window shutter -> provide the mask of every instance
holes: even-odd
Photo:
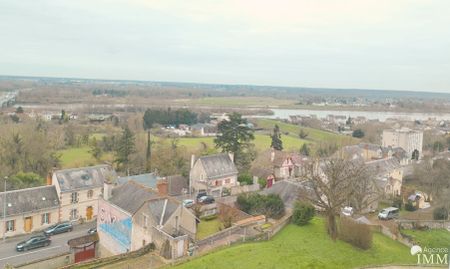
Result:
[[[13,231],[17,230],[16,229],[15,224],[15,220],[12,220],[13,227]]]
[[[50,225],[51,221],[51,213],[47,213],[48,215],[48,222]]]

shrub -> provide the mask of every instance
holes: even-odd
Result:
[[[278,218],[284,215],[284,204],[279,195],[269,194],[271,195],[263,195],[256,193],[251,193],[249,194],[240,194],[237,199],[237,204],[240,209],[245,212],[252,215],[263,214],[270,218]]]
[[[352,134],[353,137],[357,138],[361,138],[365,136],[365,134],[363,130],[359,129],[355,130],[354,130]]]
[[[434,220],[447,220],[448,218],[448,210],[444,207],[439,207],[433,210],[433,216]]]
[[[299,225],[299,226],[308,224],[310,220],[314,217],[315,213],[315,209],[313,205],[311,203],[305,202],[297,202],[294,207],[294,209],[292,217],[292,222],[297,225]]]
[[[392,203],[392,206],[397,208],[400,209],[402,208],[403,202],[401,198],[399,197],[396,198],[395,197]]]
[[[344,241],[349,243],[356,247],[366,250],[372,247],[372,240],[373,239],[372,232],[369,225],[363,224],[364,223],[359,223],[352,219],[347,217],[341,217],[339,225],[339,238]]]
[[[405,204],[405,210],[410,211],[415,211],[416,209],[416,207],[411,203],[413,202],[409,201]]]
[[[251,185],[253,184],[253,180],[251,175],[249,174],[242,174],[238,176],[238,183],[239,181],[241,185]]]
[[[261,189],[265,188],[267,185],[267,180],[263,178],[258,178],[258,184],[259,184]]]

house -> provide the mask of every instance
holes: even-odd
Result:
[[[66,220],[77,220],[81,218],[87,221],[94,220],[97,216],[98,199],[102,195],[103,191],[104,182],[115,182],[118,177],[110,165],[97,165],[97,166],[60,170],[54,171],[52,177],[51,182],[56,188],[60,201],[61,205],[59,217],[61,221]]]
[[[204,137],[205,136],[216,136],[217,134],[217,126],[210,124],[199,123],[192,125],[190,129],[191,129],[191,134],[194,136]]]
[[[105,194],[103,198],[99,199],[99,208],[100,212],[97,224],[98,233],[100,238],[100,251],[102,256],[114,255],[136,250],[141,248],[153,242],[157,248],[167,258],[177,258],[186,254],[188,244],[190,239],[195,238],[196,230],[196,223],[195,216],[187,209],[182,206],[180,202],[167,196],[168,186],[165,179],[158,182],[157,191],[151,189],[132,180],[124,184],[114,188],[108,182],[105,188]]]
[[[231,154],[222,153],[213,155],[203,156],[197,159],[196,160],[194,154],[191,159],[190,181],[190,185],[192,189],[191,192],[197,192],[203,190],[214,196],[222,196],[224,188],[231,188],[238,185],[237,179],[238,171],[234,163],[233,155]]]
[[[274,174],[276,180],[294,178],[298,176],[298,167],[302,164],[303,157],[296,153],[292,153],[274,150],[271,150],[270,155],[270,160],[273,166]]]
[[[395,158],[389,158],[387,159],[383,159],[366,162],[366,166],[367,165],[370,172],[374,174],[378,185],[383,191],[385,196],[392,197],[401,195],[401,190],[403,178],[403,169],[399,161]]]
[[[157,182],[166,179],[168,184],[168,196],[176,196],[180,195],[187,194],[189,186],[189,180],[181,175],[175,175],[164,177],[160,177],[155,174],[157,173],[145,173],[147,174],[142,174],[129,176],[125,177],[119,177],[117,180],[117,185],[122,185],[132,180],[133,181],[140,184],[152,189],[156,191],[157,189]]]
[[[44,229],[58,222],[59,220],[59,209],[60,205],[57,192],[55,186],[43,186],[38,187],[2,192],[0,195],[0,205],[4,206],[6,213],[4,217],[2,209],[0,213],[2,221],[2,231],[6,237],[27,233],[30,233]]]

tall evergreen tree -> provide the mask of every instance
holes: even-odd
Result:
[[[115,162],[120,166],[127,169],[126,170],[128,174],[129,172],[129,168],[130,156],[136,151],[135,148],[135,137],[133,133],[129,128],[130,127],[126,126],[123,129],[122,134],[116,146],[116,158]]]
[[[229,120],[221,121],[218,125],[218,133],[220,134],[214,141],[216,145],[216,148],[221,148],[223,152],[229,152],[234,153],[235,162],[238,166],[241,172],[248,170],[249,164],[253,160],[255,156],[253,146],[251,142],[254,138],[254,131],[248,125],[247,120],[243,118],[239,113],[233,113],[229,116]]]
[[[275,149],[280,151],[284,149],[283,148],[281,137],[281,133],[278,125],[276,124],[274,127],[273,133],[271,136],[272,141],[271,142],[271,148]]]

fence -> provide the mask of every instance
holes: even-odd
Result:
[[[73,262],[74,258],[73,254],[69,252],[65,252],[67,253],[60,254],[49,258],[44,258],[36,261],[25,263],[19,265],[6,267],[5,265],[5,268],[10,268],[31,269],[44,269],[59,268],[69,264]]]
[[[400,228],[405,229],[450,229],[450,221],[442,220],[407,220],[404,219],[400,220],[396,220],[396,222],[399,226]]]

